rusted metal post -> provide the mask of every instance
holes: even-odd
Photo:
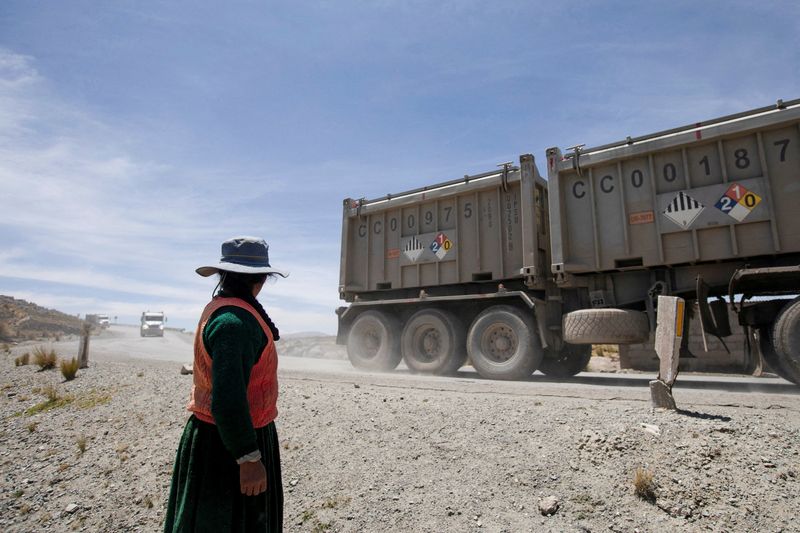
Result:
[[[79,368],[83,369],[88,368],[89,350],[89,343],[92,327],[92,325],[85,321],[81,328],[81,336],[79,346],[79,352],[78,356],[79,364]]]
[[[681,342],[684,334],[685,300],[681,298],[668,296],[659,296],[656,334],[655,339],[655,349],[660,361],[658,379],[650,381],[651,398],[653,406],[657,408],[676,410],[677,408],[671,391],[678,374],[678,368]]]

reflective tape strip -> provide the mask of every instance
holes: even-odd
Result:
[[[684,311],[685,301],[682,299],[678,299],[676,303],[676,320],[675,333],[676,337],[683,337],[684,317]]]

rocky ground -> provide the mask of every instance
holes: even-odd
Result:
[[[279,432],[282,444],[287,531],[436,531],[800,531],[795,515],[800,503],[800,396],[788,392],[773,394],[692,390],[681,393],[683,413],[652,413],[647,390],[542,382],[502,383],[472,379],[435,378],[405,374],[333,374],[316,371],[311,360],[307,369],[281,369]],[[186,416],[184,407],[192,376],[180,376],[177,363],[99,357],[73,381],[64,382],[59,370],[39,372],[36,366],[14,366],[20,347],[0,357],[0,530],[11,532],[58,531],[159,531],[175,450]],[[634,480],[639,468],[641,497],[636,495]]]

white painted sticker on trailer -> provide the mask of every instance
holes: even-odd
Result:
[[[404,248],[404,254],[410,261],[415,262],[420,256],[424,252],[424,247],[422,243],[416,237],[412,237],[406,244]]]
[[[671,200],[663,214],[670,220],[682,228],[689,228],[700,214],[704,210],[705,206],[687,194],[681,191]]]

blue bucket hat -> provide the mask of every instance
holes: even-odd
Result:
[[[286,278],[290,273],[270,267],[267,244],[262,238],[246,237],[234,237],[223,242],[221,246],[221,259],[217,265],[200,267],[195,270],[198,274],[205,277],[223,271],[251,274],[268,274],[273,273]]]

